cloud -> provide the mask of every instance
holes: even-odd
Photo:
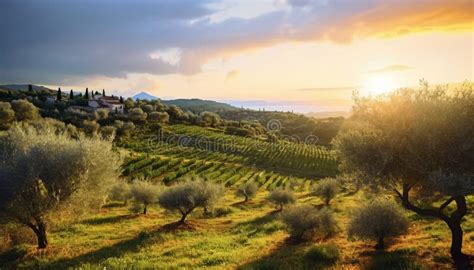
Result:
[[[279,43],[295,41],[300,42],[326,40],[342,43],[350,42],[355,38],[376,37],[391,37],[418,32],[435,31],[472,31],[473,21],[471,0],[422,0],[418,1],[372,0],[351,1],[347,0],[320,1],[308,0],[287,0],[285,4],[249,18],[239,17],[230,17],[217,21],[209,19],[215,14],[223,11],[212,8],[219,0],[196,1],[192,0],[122,1],[116,2],[106,1],[10,0],[0,1],[0,30],[2,37],[0,44],[0,82],[13,82],[59,83],[63,81],[79,81],[84,78],[95,76],[116,77],[123,78],[132,73],[155,74],[196,74],[209,59],[228,56],[244,51],[272,46]],[[180,51],[170,52],[170,47]]]
[[[413,68],[413,67],[405,65],[392,65],[381,68],[367,72],[376,74],[385,73],[400,72],[410,70],[414,69]]]
[[[240,71],[238,70],[232,70],[227,73],[225,81],[229,81],[235,79],[240,73]]]

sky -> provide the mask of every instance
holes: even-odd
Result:
[[[198,98],[224,101],[238,106],[302,112],[345,111],[350,109],[354,89],[365,95],[375,95],[401,87],[416,87],[421,78],[432,84],[457,83],[474,80],[474,2],[470,0],[197,0],[15,0],[1,0],[0,7],[0,84],[29,83],[64,89],[105,89],[109,93],[128,96],[144,91],[163,99],[180,98]]]

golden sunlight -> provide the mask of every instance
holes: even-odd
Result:
[[[375,75],[367,78],[364,83],[362,89],[363,94],[368,95],[375,96],[387,93],[401,87],[401,86],[393,77],[385,75]]]

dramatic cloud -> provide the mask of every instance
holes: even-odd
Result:
[[[342,43],[369,36],[388,37],[423,31],[472,31],[472,4],[470,0],[452,0],[388,1],[362,0],[358,1],[338,0],[331,1],[299,0],[279,1],[278,7],[250,18],[236,17],[226,17],[216,21],[211,19],[213,15],[221,11],[211,8],[221,1],[215,0],[197,1],[193,0],[117,1],[4,0],[0,2],[0,31],[2,38],[0,45],[0,82],[69,83],[96,76],[125,78],[129,73],[156,74],[194,74],[199,72],[202,65],[211,58],[227,56],[247,50],[265,47],[288,41],[306,41],[329,40]]]

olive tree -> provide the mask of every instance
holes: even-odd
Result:
[[[252,198],[256,196],[258,189],[258,185],[253,182],[246,182],[238,187],[236,191],[236,196],[243,197],[244,197],[244,202],[247,202],[249,198]]]
[[[377,241],[375,248],[384,250],[385,246],[384,241],[385,238],[397,236],[407,232],[408,226],[408,220],[398,207],[389,201],[380,199],[369,203],[357,209],[352,213],[350,222],[348,228],[349,237],[355,237]]]
[[[468,210],[466,196],[474,194],[474,126],[471,121],[474,117],[474,91],[472,85],[465,84],[460,89],[450,92],[446,89],[438,88],[433,90],[426,86],[418,90],[405,89],[397,91],[389,95],[375,98],[356,98],[353,114],[333,141],[344,170],[358,173],[363,184],[394,192],[405,208],[423,216],[440,219],[451,229],[451,256],[459,269],[469,268],[469,257],[462,252],[463,232],[461,223]],[[413,192],[417,194],[417,201],[413,200]],[[433,198],[442,202],[434,203]],[[431,207],[427,205],[437,205],[437,207]]]
[[[84,120],[82,124],[83,129],[85,133],[89,135],[93,135],[97,133],[100,127],[100,126],[96,121]]]
[[[16,118],[18,121],[22,121],[35,120],[39,118],[39,109],[33,104],[27,100],[21,99],[17,99],[19,100],[12,100],[11,105],[15,113]]]
[[[324,201],[326,205],[329,205],[331,200],[339,193],[340,188],[338,180],[333,178],[324,178],[326,179],[321,179],[317,184],[312,187],[311,193],[319,198]]]
[[[135,201],[135,202],[139,203],[143,205],[143,214],[146,215],[147,213],[148,207],[149,205],[157,202],[160,192],[160,187],[149,182],[145,181],[140,181],[140,180],[133,183],[132,182],[131,191],[131,196]]]
[[[72,139],[64,132],[60,133],[51,128],[36,129],[32,126],[20,125],[15,125],[5,135],[0,137],[0,209],[2,216],[9,218],[27,226],[33,230],[37,237],[39,248],[44,248],[48,245],[47,230],[47,222],[49,217],[54,217],[62,207],[71,207],[75,201],[79,206],[86,205],[88,201],[100,198],[101,194],[112,180],[118,175],[117,170],[119,161],[110,143],[96,138],[84,138]]]
[[[125,182],[126,181],[120,181],[120,180],[110,188],[109,194],[109,198],[112,200],[119,201],[123,201],[123,205],[126,206],[128,202],[128,200],[132,197],[130,185]]]
[[[129,112],[129,116],[130,120],[134,122],[135,123],[143,123],[146,121],[147,117],[147,113],[146,113],[140,108],[134,108]]]
[[[164,112],[151,112],[148,117],[148,120],[152,122],[156,122],[158,123],[165,124],[169,122],[169,117],[168,113]]]
[[[201,113],[199,118],[200,122],[201,125],[206,126],[216,127],[217,126],[220,124],[221,120],[220,116],[215,113],[214,113],[206,111]]]
[[[311,237],[318,232],[327,236],[333,233],[336,228],[336,222],[331,211],[324,209],[319,210],[310,205],[294,205],[282,211],[281,219],[287,226],[293,238],[298,241],[303,240],[307,236]]]
[[[181,216],[179,223],[185,223],[186,218],[195,208],[200,207],[206,209],[216,203],[223,194],[223,190],[222,186],[204,181],[201,180],[197,181],[190,181],[181,183],[174,186],[170,187],[160,194],[159,199],[159,203],[164,209],[180,212]]]
[[[268,197],[268,200],[278,206],[279,206],[279,211],[282,211],[284,205],[291,204],[295,202],[296,198],[294,194],[291,190],[287,189],[274,189],[276,190],[271,191]]]

